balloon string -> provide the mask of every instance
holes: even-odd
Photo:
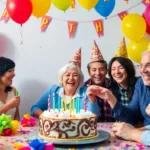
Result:
[[[20,33],[21,37],[21,41],[20,43],[22,46],[23,42],[23,35],[21,30],[22,26],[21,24]]]

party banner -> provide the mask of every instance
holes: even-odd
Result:
[[[50,16],[44,16],[43,18],[42,16],[41,25],[41,32],[44,32],[47,28],[52,19]]]
[[[147,6],[149,3],[150,5],[150,0],[143,0],[142,3]]]
[[[103,20],[99,19],[100,20],[94,20],[93,23],[95,27],[97,33],[100,38],[101,34],[103,36],[104,35],[103,32]]]
[[[72,38],[76,30],[78,23],[79,22],[73,21],[68,21],[68,26],[69,38]]]
[[[122,20],[124,19],[124,17],[128,15],[128,12],[126,11],[122,11],[124,12],[118,13],[119,18]]]
[[[10,17],[6,9],[6,7],[0,19],[0,21],[3,20],[4,20],[5,23],[7,23]]]

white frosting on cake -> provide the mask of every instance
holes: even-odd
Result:
[[[56,118],[54,117],[62,118],[73,118],[71,117],[80,118],[88,118],[93,116],[94,114],[92,112],[83,110],[82,108],[79,113],[76,113],[76,110],[70,112],[70,110],[62,111],[62,109],[59,113],[58,109],[53,110],[52,108],[49,112],[49,110],[44,111],[42,115],[45,117],[49,117],[47,118],[52,117]]]
[[[40,117],[39,122],[39,130],[40,136],[44,137],[45,138],[64,140],[72,140],[81,139],[79,140],[85,139],[89,139],[95,137],[97,134],[97,122],[96,115],[89,111],[86,111],[82,109],[79,113],[76,113],[76,110],[72,111],[68,110],[65,111],[61,110],[60,111],[59,113],[58,109],[54,109],[56,110],[51,109],[51,110],[44,111]]]

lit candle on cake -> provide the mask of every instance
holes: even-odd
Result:
[[[64,111],[66,111],[66,99],[63,99],[64,104],[63,102],[64,106]]]
[[[72,99],[72,111],[74,111],[74,99]]]
[[[71,118],[72,106],[72,101],[71,99],[70,106],[70,116]]]
[[[50,94],[48,97],[48,111],[50,111]]]
[[[61,108],[63,112],[64,110],[63,103],[63,99],[61,97]]]
[[[86,113],[86,97],[85,95],[84,102],[84,109]]]
[[[55,96],[53,92],[53,108],[55,111]]]
[[[80,99],[79,98],[75,99],[77,100],[77,107],[76,110],[77,108],[77,113],[81,112],[80,111]]]
[[[58,109],[60,113],[61,105],[61,98],[62,97],[58,98]]]

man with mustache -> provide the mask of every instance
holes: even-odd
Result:
[[[125,123],[114,123],[112,128],[114,132],[115,135],[126,140],[141,142],[147,145],[150,145],[150,110],[149,106],[150,102],[150,49],[146,50],[148,51],[143,52],[141,60],[140,69],[141,77],[137,82],[133,96],[131,102],[127,107],[120,104],[110,90],[107,89],[102,87],[96,86],[91,86],[89,87],[87,92],[89,97],[91,101],[95,102],[94,95],[98,96],[102,99],[107,100],[111,107],[113,112],[113,116],[118,120],[122,122],[127,122]],[[143,118],[145,127],[138,129],[137,129],[131,125],[133,125],[139,122]]]

